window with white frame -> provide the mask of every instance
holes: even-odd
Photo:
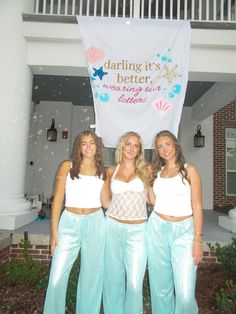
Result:
[[[229,195],[236,195],[236,128],[227,128],[226,131],[226,181],[226,194]]]

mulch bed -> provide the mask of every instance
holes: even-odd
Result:
[[[45,290],[40,290],[31,288],[27,288],[23,286],[7,286],[2,269],[0,269],[0,314],[41,314],[42,312],[45,295]],[[198,274],[196,294],[199,307],[199,314],[222,314],[224,313],[216,308],[215,299],[215,293],[223,286],[226,279],[230,276],[228,271],[221,266],[217,265],[203,265],[199,267]],[[148,304],[145,309],[145,314],[151,314],[150,307]]]
[[[222,265],[207,265],[207,264],[199,267],[198,271],[196,291],[196,296],[199,308],[199,314],[225,314],[222,310],[217,309],[216,305],[215,296],[217,292],[220,288],[224,286],[226,279],[230,279],[230,272],[225,269]]]

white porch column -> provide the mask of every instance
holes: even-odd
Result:
[[[12,230],[17,228],[32,221],[36,216],[35,210],[31,210],[31,204],[24,197],[24,187],[26,167],[29,124],[30,119],[32,84],[32,74],[30,68],[26,65],[27,51],[27,43],[22,34],[22,12],[33,12],[34,1],[30,0],[0,0],[0,80],[0,181],[0,229],[5,229]]]

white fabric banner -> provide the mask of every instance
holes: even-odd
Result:
[[[118,138],[126,131],[137,131],[142,137],[145,148],[152,148],[154,137],[159,130],[168,129],[177,135],[185,94],[188,78],[188,73],[190,42],[190,21],[133,19],[117,18],[83,17],[77,17],[79,28],[85,47],[89,73],[93,94],[95,113],[96,133],[102,140],[105,147],[116,147]]]

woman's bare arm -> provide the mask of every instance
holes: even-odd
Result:
[[[111,179],[109,171],[109,167],[107,170],[106,168],[107,177],[105,183],[104,183],[101,196],[101,200],[103,208],[107,209],[109,206],[111,201],[111,197],[110,184]]]
[[[52,206],[51,221],[51,253],[53,256],[55,248],[58,244],[59,238],[57,230],[63,202],[64,200],[65,191],[66,177],[71,167],[71,162],[69,161],[64,161],[59,167],[56,176],[54,195]]]
[[[203,254],[202,245],[202,238],[203,234],[202,230],[203,224],[203,220],[202,199],[202,193],[201,180],[198,172],[196,168],[192,165],[188,165],[187,168],[188,173],[188,177],[190,181],[191,187],[191,197],[193,213],[194,225],[194,233],[193,250],[193,254],[194,260],[196,265],[198,265],[201,260]]]

